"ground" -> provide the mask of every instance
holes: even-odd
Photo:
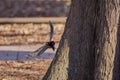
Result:
[[[51,59],[38,59],[40,60],[28,61],[0,61],[0,80],[41,80],[42,78],[45,74],[51,62]]]
[[[53,51],[50,49],[48,49],[45,53],[38,57],[34,59],[35,58],[29,59],[25,58],[25,54],[26,55],[31,52],[37,49],[43,45],[39,44],[37,45],[21,45],[5,46],[0,46],[0,80],[42,80],[42,78],[45,74],[55,54],[55,51]],[[57,51],[58,44],[56,44],[56,49]],[[18,56],[14,55],[16,54],[20,54]]]

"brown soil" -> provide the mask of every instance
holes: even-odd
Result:
[[[45,74],[52,60],[50,59],[38,59],[40,60],[26,61],[0,61],[0,80],[41,80],[42,78]]]

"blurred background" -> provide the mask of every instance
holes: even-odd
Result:
[[[59,42],[60,38],[64,28],[64,23],[65,25],[66,18],[65,18],[68,14],[70,6],[70,0],[0,0],[0,45],[5,45],[22,44],[29,44],[42,43],[48,41],[49,37],[49,26],[47,22],[50,21],[51,21],[54,23],[55,29],[55,34],[53,40],[56,40],[54,41]],[[34,23],[37,22],[37,24]]]
[[[0,17],[65,17],[68,13],[70,4],[70,0],[0,0]]]
[[[50,21],[53,23],[54,27],[54,34],[53,39],[56,43],[56,50],[57,50],[61,36],[64,30],[66,19],[67,16],[69,12],[71,1],[69,0],[0,0],[0,74],[0,80],[37,80],[42,78],[47,70],[48,67],[54,57],[55,53],[55,51],[53,51],[50,49],[48,50],[43,54],[37,57],[37,59],[28,58],[24,57],[31,52],[37,49],[49,41],[49,37],[50,29],[48,22]]]

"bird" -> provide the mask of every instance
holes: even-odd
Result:
[[[49,42],[47,42],[42,46],[36,50],[31,53],[28,54],[27,57],[34,57],[38,56],[42,54],[49,48],[51,48],[54,52],[55,48],[55,42],[53,41],[52,40],[54,32],[54,28],[52,23],[53,22],[49,21],[50,29],[50,37]]]

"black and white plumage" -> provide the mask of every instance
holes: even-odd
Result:
[[[27,57],[35,57],[40,55],[45,52],[48,48],[52,48],[54,52],[55,48],[55,43],[56,42],[52,41],[52,39],[54,32],[54,28],[52,24],[53,23],[49,21],[50,29],[50,38],[49,42],[45,42],[47,43],[41,47],[33,52],[27,55]]]

